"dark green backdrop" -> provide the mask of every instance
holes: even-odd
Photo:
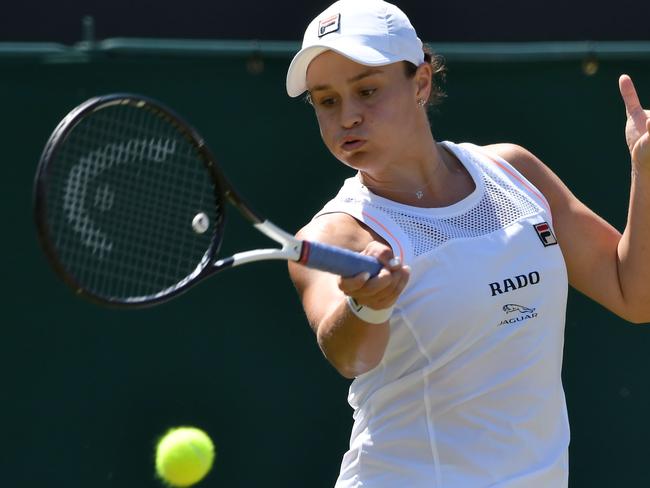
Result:
[[[190,424],[207,429],[220,450],[214,469],[201,487],[332,487],[349,435],[352,414],[346,402],[347,383],[322,359],[282,263],[261,263],[222,274],[172,302],[153,309],[129,312],[100,309],[78,299],[54,277],[37,245],[32,216],[32,177],[43,145],[56,123],[69,109],[92,95],[118,91],[139,92],[162,100],[187,117],[202,132],[237,187],[275,223],[295,231],[338,189],[340,180],[351,173],[325,152],[310,106],[285,96],[284,78],[293,43],[195,43],[115,40],[93,46],[0,45],[0,125],[3,148],[1,165],[3,286],[0,350],[2,373],[2,487],[143,488],[160,486],[153,474],[152,456],[155,439],[171,425]],[[629,162],[623,132],[625,118],[617,87],[617,76],[624,71],[633,75],[646,106],[650,105],[650,48],[646,45],[547,45],[449,45],[437,47],[449,58],[448,99],[431,118],[436,138],[481,143],[512,141],[530,148],[558,173],[580,198],[621,230],[625,221],[629,180]],[[650,328],[629,325],[576,293],[571,293],[567,323],[564,376],[572,426],[571,487],[649,486],[650,468],[647,459],[650,395]],[[225,251],[268,244],[231,213]],[[597,73],[587,76],[582,62],[590,56],[599,60]]]

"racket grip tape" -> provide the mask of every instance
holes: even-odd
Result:
[[[377,275],[383,266],[376,258],[345,249],[317,242],[303,241],[302,246],[301,255],[298,262],[306,266],[324,271],[330,272],[345,277],[350,277],[363,272],[369,272],[371,277]]]

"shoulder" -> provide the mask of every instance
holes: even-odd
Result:
[[[486,152],[495,154],[509,163],[525,176],[530,174],[534,175],[540,169],[545,165],[531,152],[525,148],[519,145],[511,143],[498,143],[489,145],[481,146]]]
[[[552,206],[560,200],[565,200],[569,195],[568,189],[557,175],[539,158],[529,150],[519,145],[510,143],[499,143],[483,146],[483,150],[488,153],[494,154],[505,160],[511,165],[538,189],[539,189]]]

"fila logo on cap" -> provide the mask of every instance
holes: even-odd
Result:
[[[557,244],[557,240],[551,229],[550,225],[546,222],[533,225],[540,239],[545,247]]]
[[[326,35],[339,30],[340,26],[340,14],[336,14],[319,21],[318,28],[318,37],[320,38]]]

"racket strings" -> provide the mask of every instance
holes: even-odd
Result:
[[[129,246],[125,248],[124,259],[120,264],[123,285],[130,282],[136,285],[142,280],[149,282],[156,277],[158,268],[169,269],[170,258],[175,259],[174,253],[159,253],[158,266],[146,266],[147,260],[142,258],[151,253],[151,246],[155,245],[156,232],[143,233],[139,232],[139,239],[125,239],[124,242]],[[132,187],[124,190],[131,194],[139,193],[139,212],[129,212],[131,225],[143,230],[147,228],[149,223],[155,216],[156,210],[173,218],[170,206],[165,204],[168,200],[161,201],[156,195],[153,187],[145,188]],[[136,290],[122,287],[121,295],[132,295]],[[149,180],[160,177],[144,174],[139,175]],[[168,192],[167,188],[161,185],[160,190]],[[115,279],[108,272],[106,278]],[[178,273],[174,272],[172,277],[176,278]],[[175,269],[179,269],[182,265],[178,264]],[[183,270],[178,272],[183,275]],[[129,182],[129,178],[123,181]],[[164,275],[160,278],[165,279]],[[165,250],[164,246],[161,250]]]
[[[48,177],[48,222],[59,258],[81,287],[99,296],[121,301],[154,296],[176,285],[200,269],[206,262],[206,254],[214,238],[221,210],[216,204],[214,185],[193,144],[169,121],[149,111],[129,106],[117,106],[103,109],[82,120],[68,136],[50,166]],[[199,233],[192,229],[192,219],[200,212],[205,213],[211,224],[207,232]]]

